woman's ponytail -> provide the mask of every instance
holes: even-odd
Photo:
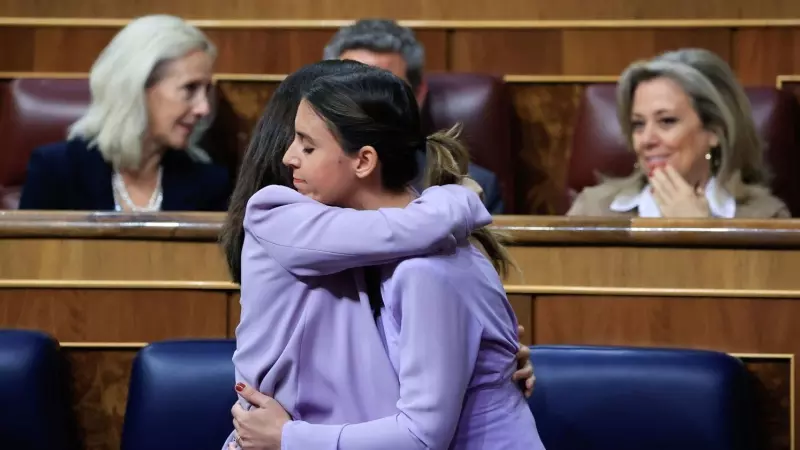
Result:
[[[465,181],[470,181],[467,176],[470,159],[469,150],[460,142],[459,137],[462,128],[461,124],[457,124],[448,130],[437,132],[429,136],[426,141],[426,153],[427,157],[426,170],[423,178],[425,187],[450,184],[465,184]],[[502,242],[509,242],[508,236],[485,227],[472,232],[471,237],[491,262],[501,276],[505,278],[509,268],[515,266],[509,253]]]

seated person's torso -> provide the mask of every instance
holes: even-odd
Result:
[[[114,211],[115,205],[112,178],[113,170],[96,148],[89,148],[86,140],[74,139],[37,148],[31,156],[27,177],[20,201],[20,209],[37,209],[99,211]],[[167,150],[162,159],[163,175],[162,179],[163,199],[160,210],[167,211],[226,211],[231,185],[227,170],[222,166],[193,161],[184,150]]]

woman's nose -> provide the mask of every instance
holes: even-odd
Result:
[[[195,103],[193,107],[193,114],[199,117],[203,117],[207,116],[210,112],[211,106],[210,108],[210,103],[208,98],[205,96]]]
[[[285,166],[290,167],[296,168],[297,166],[297,158],[292,154],[292,150],[291,145],[290,147],[285,153],[282,159],[282,162]]]

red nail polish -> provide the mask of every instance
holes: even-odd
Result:
[[[243,383],[237,383],[235,386],[235,390],[238,392],[242,392],[244,390],[245,386]]]

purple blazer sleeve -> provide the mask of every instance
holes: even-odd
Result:
[[[271,257],[288,271],[298,276],[316,276],[330,274],[353,268],[386,263],[452,246],[475,229],[491,224],[491,216],[474,191],[457,185],[431,187],[405,208],[386,208],[364,211],[326,206],[288,188],[280,186],[269,186],[256,193],[248,203],[244,225],[266,250]]]
[[[393,316],[401,316],[399,370],[400,398],[397,404],[399,414],[364,423],[344,425],[318,425],[297,421],[287,423],[282,430],[282,450],[299,450],[311,448],[338,450],[383,450],[443,449],[448,447],[455,434],[468,384],[474,370],[480,345],[482,326],[469,311],[457,287],[452,284],[436,264],[426,259],[412,259],[400,263],[393,276],[397,282],[395,292],[400,308]]]

